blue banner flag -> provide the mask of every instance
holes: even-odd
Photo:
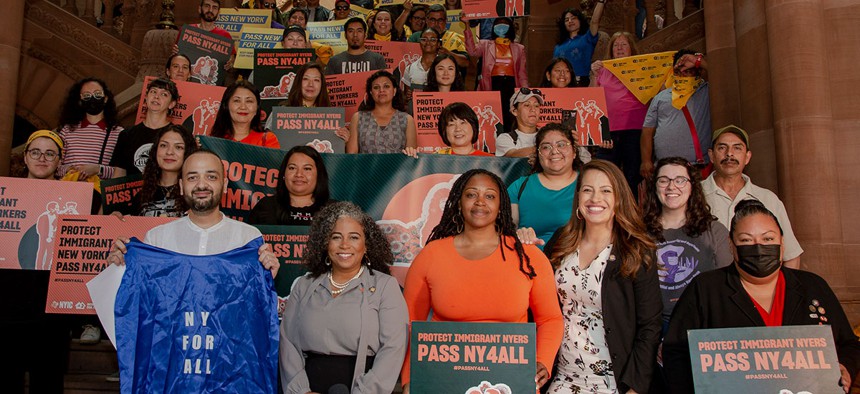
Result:
[[[176,253],[149,245],[133,238],[127,246],[126,261],[127,269],[116,297],[115,311],[118,359],[119,359],[122,393],[194,393],[214,392],[273,393],[277,391],[278,335],[277,300],[271,275],[258,263],[258,250],[264,240],[257,238],[244,246],[221,254],[205,256],[194,256]]]

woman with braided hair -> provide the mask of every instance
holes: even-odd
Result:
[[[510,200],[503,182],[497,175],[482,169],[474,169],[460,176],[452,187],[439,224],[433,229],[425,247],[413,262],[407,275],[404,294],[409,312],[410,321],[426,321],[432,308],[432,321],[487,322],[527,322],[531,310],[537,327],[537,366],[535,381],[538,388],[546,382],[562,338],[563,322],[559,307],[550,264],[535,246],[521,244],[516,235],[516,226],[512,217]],[[401,374],[404,390],[408,389],[410,367],[408,355]],[[495,291],[488,291],[488,284],[496,286]]]

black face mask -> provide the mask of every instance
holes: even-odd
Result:
[[[752,245],[740,245],[736,246],[738,265],[743,271],[755,277],[760,278],[766,277],[770,275],[780,268],[781,264],[781,244],[770,245],[754,244]]]
[[[81,101],[81,105],[85,112],[90,115],[97,115],[103,112],[105,105],[104,98],[100,99],[97,99],[94,97],[82,100]]]

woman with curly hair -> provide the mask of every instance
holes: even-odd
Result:
[[[58,176],[62,178],[72,171],[73,180],[86,181],[93,180],[93,175],[103,179],[115,177],[116,168],[109,165],[120,133],[123,129],[118,123],[116,103],[113,94],[104,81],[96,78],[85,78],[75,83],[69,90],[60,115],[60,125],[57,130],[65,145],[61,164],[58,170]]]
[[[563,324],[549,263],[536,247],[520,243],[516,236],[516,227],[512,217],[510,200],[501,179],[496,175],[481,168],[465,172],[455,181],[445,205],[440,222],[432,231],[425,246],[413,262],[407,274],[404,296],[408,307],[410,321],[425,321],[432,309],[432,321],[526,323],[532,313],[537,329],[537,366],[535,381],[539,388],[547,381],[562,337]],[[410,366],[408,356],[401,375],[405,393],[410,379]],[[476,280],[485,283],[503,284],[504,291],[487,291],[486,286],[477,285]]]
[[[314,215],[328,203],[333,202],[330,198],[328,176],[326,168],[320,153],[308,146],[297,146],[290,149],[285,156],[279,168],[280,177],[277,183],[275,195],[264,197],[255,204],[247,220],[248,224],[279,225],[296,225],[309,226],[312,222]]]
[[[566,328],[558,362],[558,372],[547,393],[605,392],[611,393],[648,392],[660,336],[660,315],[662,308],[653,242],[647,232],[629,188],[619,169],[608,161],[594,160],[583,166],[576,183],[578,188],[573,205],[574,212],[567,224],[559,229],[544,249],[553,267]]]
[[[386,8],[377,8],[371,12],[367,20],[368,24],[367,39],[379,41],[405,41],[404,30],[404,23],[406,19],[406,14],[396,22],[391,11]]]
[[[440,92],[465,91],[465,86],[462,78],[457,69],[456,59],[451,54],[439,54],[435,59],[430,66],[427,76],[427,84],[423,92]]]
[[[701,273],[730,265],[733,260],[730,247],[728,230],[710,212],[701,184],[700,171],[696,170],[686,159],[679,157],[667,157],[658,161],[655,171],[656,177],[647,183],[647,192],[644,204],[644,222],[649,233],[657,242],[657,263],[660,269],[660,282],[663,298],[663,322],[664,334],[676,302],[688,284]]]
[[[592,56],[599,38],[598,34],[599,24],[604,10],[605,0],[597,0],[589,23],[583,12],[578,9],[572,8],[565,9],[557,21],[558,35],[557,44],[554,48],[553,58],[563,57],[572,64],[575,75],[575,87],[589,87],[589,74]]]
[[[341,392],[364,393],[389,393],[393,391],[408,342],[408,316],[405,303],[396,279],[388,275],[393,256],[387,239],[375,222],[357,206],[348,202],[336,202],[320,210],[310,229],[304,263],[309,272],[295,281],[284,314],[280,331],[281,386],[289,393],[320,393]]]
[[[186,215],[189,208],[178,187],[182,167],[186,158],[198,148],[197,143],[192,133],[180,125],[169,125],[158,132],[153,141],[151,155],[144,168],[143,175],[143,187],[132,199],[129,213],[134,216],[150,216],[181,217]]]
[[[211,135],[217,137],[247,144],[272,148],[281,148],[277,137],[272,133],[266,130],[261,122],[260,99],[259,90],[250,82],[243,80],[239,80],[228,86],[222,97],[217,115],[213,125]]]
[[[411,115],[405,112],[402,91],[396,78],[389,71],[377,71],[367,79],[365,100],[361,104],[358,111],[352,116],[350,123],[349,137],[346,144],[346,153],[399,153],[408,147],[417,148],[417,135],[414,121]]]

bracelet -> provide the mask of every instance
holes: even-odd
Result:
[[[702,60],[704,55],[701,53],[695,53],[696,59],[694,67],[698,69],[699,68],[700,68]]]

